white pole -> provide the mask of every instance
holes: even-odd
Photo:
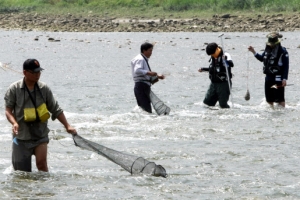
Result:
[[[225,48],[223,44],[223,40],[222,36],[225,34],[223,33],[219,35],[220,36],[217,36],[221,38],[221,42],[222,46],[224,59],[222,59],[223,61],[223,63],[225,66],[227,78],[229,88],[231,101],[232,103],[232,107],[234,107],[232,96],[231,88],[230,83],[230,79],[228,71],[228,67],[229,67],[226,62],[225,59]]]

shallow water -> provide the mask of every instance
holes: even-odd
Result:
[[[294,84],[286,88],[286,109],[270,109],[264,99],[262,64],[247,52],[247,46],[251,44],[258,52],[264,48],[266,33],[225,33],[223,40],[226,49],[231,55],[235,64],[231,103],[232,109],[207,108],[202,102],[209,83],[208,74],[197,72],[198,68],[208,66],[208,58],[204,50],[204,43],[213,42],[222,43],[217,33],[77,33],[0,31],[0,62],[9,63],[10,69],[0,69],[0,102],[0,124],[2,128],[0,134],[0,199],[300,199],[299,149],[299,112],[300,108],[298,87],[299,73],[296,67],[299,62],[299,32],[285,32],[282,44],[287,47],[290,54],[290,71],[288,83]],[[143,157],[165,167],[169,175],[167,179],[150,176],[132,176],[120,167],[100,155],[80,149],[74,145],[71,137],[58,121],[50,122],[49,126],[51,130],[48,157],[49,173],[39,173],[33,164],[33,173],[11,172],[11,127],[4,115],[4,95],[9,84],[22,78],[21,72],[22,64],[26,58],[37,58],[44,70],[40,79],[49,85],[71,124],[75,127],[81,136],[110,148]],[[137,108],[133,92],[133,82],[131,77],[130,60],[139,53],[140,44],[146,40],[156,43],[152,56],[149,62],[153,71],[165,74],[167,78],[154,85],[151,90],[171,108],[170,116],[158,116],[154,114],[147,114]],[[251,99],[245,102],[244,97],[247,91],[247,83]],[[50,36],[60,42],[48,42]],[[249,55],[249,65],[246,63]],[[38,36],[39,41],[33,40]]]

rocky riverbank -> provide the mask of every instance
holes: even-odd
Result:
[[[264,32],[275,31],[293,31],[300,30],[300,14],[292,14],[288,16],[282,14],[249,16],[225,14],[223,15],[214,15],[209,18],[198,18],[196,17],[192,19],[148,19],[138,18],[128,19],[106,18],[98,16],[86,16],[82,17],[69,14],[63,15],[49,15],[22,13],[14,13],[10,14],[0,14],[0,28],[6,30],[19,30],[30,31],[34,30],[45,31],[78,32],[256,32],[260,31]]]

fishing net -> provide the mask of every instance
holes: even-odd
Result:
[[[11,68],[10,63],[1,63],[0,61],[0,68],[4,70],[4,71],[9,70],[10,70],[17,73],[22,74],[23,74],[23,72],[15,70],[16,69]]]
[[[117,164],[127,171],[133,175],[139,174],[143,174],[155,176],[159,177],[160,176],[166,178],[167,176],[166,170],[161,165],[157,165],[153,162],[151,162],[141,157],[139,157],[111,149],[104,146],[88,140],[82,137],[77,134],[73,136],[73,138],[75,145],[82,148],[86,150],[89,150],[97,153],[105,157],[111,161]]]
[[[150,93],[150,99],[154,109],[158,115],[168,115],[170,112],[170,108],[163,103],[151,90]]]

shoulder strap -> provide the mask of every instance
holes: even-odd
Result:
[[[142,56],[145,60],[147,64],[150,71],[151,71],[150,65],[149,64],[147,58],[145,58],[143,54],[141,54]]]
[[[28,88],[24,80],[24,86],[32,102],[35,107],[36,108],[37,108],[36,103],[36,91],[35,93],[35,97],[34,99],[32,95],[31,94],[31,93]],[[34,90],[35,92],[37,87],[37,90],[40,94],[44,102],[45,102],[45,100],[43,96],[37,83],[36,83],[34,87]]]
[[[35,98],[33,98],[24,80],[24,86],[31,100],[34,105],[36,114],[36,120],[34,121],[39,122],[40,120],[37,110],[36,101],[36,91],[35,94]],[[24,100],[25,98],[25,89],[24,91]],[[36,85],[34,86],[34,90],[35,92]]]
[[[32,96],[24,80],[24,85],[25,89],[27,92],[32,102],[36,109],[36,102],[34,98]],[[36,99],[36,95],[35,93],[35,97]],[[34,89],[35,91],[35,86]],[[24,97],[25,99],[25,96]]]
[[[39,87],[37,83],[36,84],[37,90],[38,90],[44,102],[46,103],[46,102],[43,96]]]

